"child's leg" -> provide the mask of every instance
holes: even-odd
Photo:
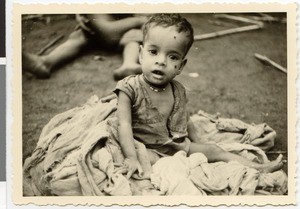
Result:
[[[194,143],[192,142],[190,146],[189,154],[200,152],[204,154],[207,158],[209,162],[223,161],[226,162],[232,161],[236,161],[243,165],[265,172],[272,172],[278,170],[283,166],[282,155],[279,155],[277,159],[268,163],[262,164],[258,164],[238,155],[225,151],[216,145],[212,144],[208,144]]]
[[[67,62],[75,58],[89,42],[82,30],[77,30],[71,33],[67,41],[62,44],[56,48],[47,55],[39,56],[32,54],[23,53],[22,59],[22,64],[23,70],[27,70],[35,75],[39,78],[49,78],[52,69],[56,66]]]
[[[138,74],[139,74],[143,71],[141,71],[141,66],[138,62],[139,52],[139,43],[137,42],[129,42],[124,46],[123,55],[123,62],[121,66],[117,69],[114,72],[114,78],[117,80],[119,80],[129,75]]]

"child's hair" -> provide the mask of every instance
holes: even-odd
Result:
[[[181,15],[168,13],[167,14],[163,13],[164,14],[155,14],[152,16],[150,18],[144,25],[143,28],[143,43],[149,31],[150,27],[155,26],[169,27],[172,26],[176,27],[178,33],[182,32],[186,33],[187,36],[189,40],[187,47],[187,51],[185,52],[188,52],[194,40],[194,36],[193,29],[190,23],[184,18]]]

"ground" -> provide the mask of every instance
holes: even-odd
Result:
[[[248,123],[266,123],[278,133],[273,150],[286,152],[288,140],[287,135],[287,75],[273,67],[264,65],[254,57],[254,53],[265,55],[279,64],[285,67],[287,66],[287,50],[286,23],[278,22],[266,22],[263,29],[224,36],[206,40],[195,41],[188,55],[188,62],[183,72],[178,78],[186,87],[189,100],[188,109],[192,114],[201,109],[209,113],[220,113],[222,117],[236,118]],[[59,68],[52,74],[50,79],[40,80],[27,73],[23,73],[22,79],[23,143],[23,160],[28,157],[35,147],[42,129],[52,117],[71,108],[82,105],[93,95],[102,97],[110,94],[116,84],[113,78],[113,70],[119,67],[122,61],[121,53],[104,51],[97,47],[87,50],[79,57],[73,61]],[[43,19],[37,19],[23,20],[22,29],[22,46],[27,52],[36,53],[57,36],[64,35],[65,40],[76,26],[74,15],[53,15]],[[245,25],[240,23],[221,19],[216,19],[213,14],[184,14],[194,27],[195,34],[202,34]],[[198,73],[200,77],[191,77],[189,73]],[[278,154],[269,154],[269,159],[274,159]],[[100,60],[95,59],[95,56],[101,56]],[[271,14],[281,17],[281,14]],[[283,155],[287,159],[287,154]]]

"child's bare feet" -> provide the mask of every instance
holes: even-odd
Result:
[[[142,72],[140,64],[136,63],[135,64],[127,65],[123,65],[119,68],[114,71],[114,79],[116,80],[120,80],[127,76],[132,75],[141,74]]]
[[[50,68],[46,66],[42,57],[36,55],[23,52],[22,55],[22,66],[23,70],[27,71],[35,75],[37,78],[42,79],[48,79],[50,76]]]
[[[261,168],[257,169],[260,170],[265,173],[268,173],[276,171],[282,168],[283,164],[287,161],[282,160],[283,156],[280,154],[277,158],[277,159],[268,163],[263,164],[262,163]]]

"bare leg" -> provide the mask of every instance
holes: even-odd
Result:
[[[127,38],[136,40],[136,29],[141,28],[142,25],[147,21],[148,17],[144,16],[142,16],[128,17],[116,20],[113,16],[109,15],[99,14],[89,14],[87,18],[91,20],[88,25],[92,28],[96,35],[100,35],[100,39],[105,41],[108,45],[112,45],[119,44],[121,39],[123,38],[124,34],[132,30],[134,31],[127,34]],[[142,40],[142,33],[141,30],[138,38],[138,42]],[[121,45],[125,45],[124,43],[122,44],[121,42]]]
[[[138,61],[139,53],[139,43],[137,42],[129,42],[124,46],[123,55],[123,62],[121,66],[117,69],[114,72],[114,78],[117,80],[119,80],[129,75],[138,74],[139,74],[143,71],[141,71],[141,66]]]
[[[49,78],[52,69],[56,66],[67,62],[77,57],[84,47],[88,44],[88,40],[84,34],[81,30],[77,30],[71,33],[67,41],[62,44],[56,48],[47,55],[42,56],[38,56],[33,54],[23,53],[22,56],[22,66],[23,70],[28,71],[34,74],[38,78]]]
[[[216,145],[212,144],[206,144],[194,143],[192,142],[190,147],[189,154],[200,152],[204,154],[207,158],[209,162],[223,161],[226,162],[232,161],[236,161],[243,165],[265,172],[272,172],[278,170],[283,166],[282,155],[279,155],[277,159],[268,163],[263,164],[259,164],[251,161],[238,155],[225,151]]]

